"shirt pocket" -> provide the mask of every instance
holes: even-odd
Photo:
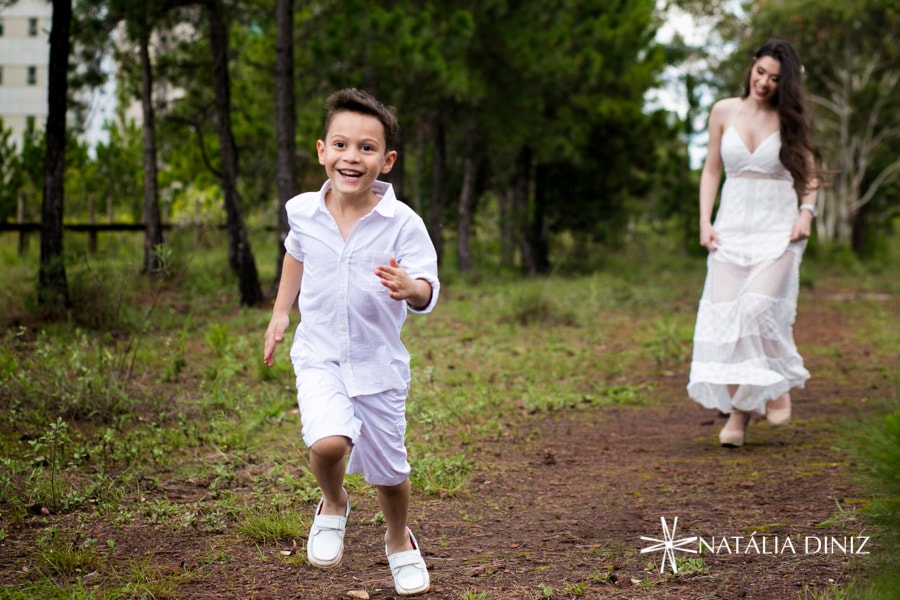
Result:
[[[388,250],[380,251],[365,250],[354,253],[351,262],[354,268],[351,271],[351,285],[355,285],[359,289],[365,292],[371,293],[382,292],[387,296],[388,290],[381,283],[380,278],[375,275],[375,271],[378,266],[385,265],[389,265],[391,254]]]

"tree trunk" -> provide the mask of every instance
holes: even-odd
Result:
[[[432,187],[431,197],[427,206],[425,218],[432,241],[437,253],[439,265],[443,255],[443,241],[442,230],[446,181],[446,165],[445,126],[443,106],[439,106],[438,111],[434,119],[433,144]]]
[[[38,291],[38,301],[41,306],[61,308],[70,305],[63,251],[63,219],[68,71],[72,14],[72,0],[53,0],[53,9],[50,42],[48,89],[48,115],[46,127],[46,137],[42,210],[41,246]]]
[[[403,136],[399,136],[395,143],[394,150],[397,151],[397,157],[393,166],[390,172],[381,177],[392,184],[396,198],[408,204],[409,200],[406,196],[405,178],[406,162],[405,147],[403,141]]]
[[[415,153],[415,169],[411,169],[408,175],[410,180],[407,186],[408,193],[408,197],[405,201],[412,206],[415,211],[421,215],[423,210],[422,191],[422,165],[426,164],[425,161],[428,132],[428,118],[416,118]]]
[[[534,189],[534,204],[529,225],[526,230],[525,241],[529,249],[528,255],[532,258],[530,266],[532,270],[529,274],[544,274],[548,272],[550,267],[549,258],[549,250],[546,217],[546,200],[544,192],[546,188],[542,181],[542,170],[540,166],[536,170]]]
[[[512,219],[515,225],[514,235],[521,255],[521,269],[527,275],[534,275],[539,272],[535,250],[531,243],[531,225],[529,205],[529,199],[531,186],[533,153],[530,148],[526,146],[521,149],[517,158],[513,182],[511,186],[513,193]]]
[[[163,244],[163,238],[158,198],[157,155],[155,143],[155,120],[152,89],[153,81],[152,67],[149,52],[150,27],[143,22],[140,43],[141,83],[141,96],[143,115],[143,148],[144,194],[143,217],[145,225],[144,242],[144,256],[143,269],[144,273],[154,273],[159,271],[162,265],[161,258],[156,249]]]
[[[285,252],[284,242],[289,232],[289,227],[285,206],[287,201],[298,193],[296,158],[296,127],[294,69],[293,24],[294,7],[293,0],[276,0],[276,24],[277,28],[275,78],[276,108],[277,177],[278,201],[278,223],[279,245],[277,257],[275,278],[269,296],[276,294],[279,286]]]
[[[499,192],[497,197],[498,205],[501,246],[500,262],[501,266],[508,267],[512,267],[515,261],[516,247],[516,235],[515,190],[514,183],[511,183]]]
[[[477,123],[475,118],[471,116],[466,132],[466,142],[464,160],[464,171],[458,211],[458,268],[460,272],[470,272],[473,267],[473,261],[471,256],[470,239],[472,227],[475,198],[475,183],[477,164],[475,157]]]
[[[867,237],[867,225],[866,210],[867,206],[862,206],[853,216],[852,223],[851,244],[851,248],[855,255],[861,257],[865,255],[868,250]]]
[[[220,167],[229,242],[229,264],[239,279],[240,303],[246,306],[257,306],[264,298],[260,285],[257,271],[248,236],[242,215],[237,185],[238,159],[230,118],[230,86],[228,70],[229,40],[223,6],[220,0],[209,0],[206,5],[210,22],[210,35],[215,96],[221,163]]]

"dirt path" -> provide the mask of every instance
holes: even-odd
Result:
[[[846,581],[850,554],[807,554],[819,540],[867,535],[854,515],[853,499],[860,494],[848,481],[849,463],[839,451],[818,445],[820,435],[830,435],[828,421],[839,417],[838,411],[806,420],[803,414],[816,409],[807,393],[797,401],[798,424],[778,431],[761,422],[752,428],[749,446],[738,450],[721,449],[713,442],[721,420],[683,401],[668,406],[590,410],[542,421],[540,438],[530,439],[527,421],[498,442],[481,445],[472,457],[478,464],[495,466],[478,474],[468,497],[442,501],[416,499],[411,522],[426,552],[434,587],[424,598],[460,600],[469,591],[486,594],[491,600],[545,598],[758,598],[766,600],[796,598],[805,588],[823,590]],[[393,598],[389,573],[378,543],[383,528],[370,522],[377,508],[372,497],[356,497],[347,538],[344,564],[330,572],[287,566],[275,556],[275,548],[262,549],[269,560],[261,562],[257,549],[227,545],[228,559],[221,564],[202,567],[211,577],[181,590],[186,598],[344,598],[349,590],[366,590],[372,598]],[[640,554],[640,549],[653,545],[640,536],[663,539],[661,516],[671,528],[678,517],[677,537],[701,536],[718,552],[703,556],[704,573],[659,574],[662,552]],[[749,538],[755,530],[756,547],[734,537]],[[676,386],[669,383],[661,393],[674,395]]]

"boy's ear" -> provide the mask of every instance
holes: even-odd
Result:
[[[324,165],[324,159],[325,145],[324,141],[320,139],[316,143],[316,147],[318,159],[320,165]]]
[[[390,172],[394,165],[396,161],[397,155],[397,151],[392,150],[387,153],[385,162],[381,170],[381,174],[386,174]]]

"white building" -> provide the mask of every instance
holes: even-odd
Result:
[[[45,127],[48,109],[47,90],[48,83],[49,39],[52,17],[52,4],[47,0],[19,0],[10,6],[0,8],[0,115],[4,128],[12,130],[14,140],[18,143],[29,124],[40,130]]]

